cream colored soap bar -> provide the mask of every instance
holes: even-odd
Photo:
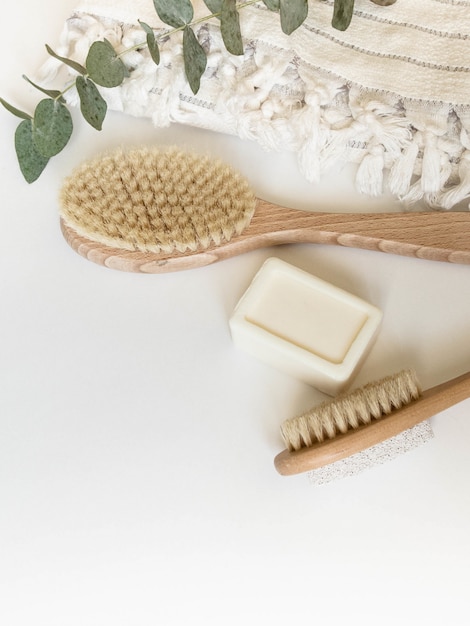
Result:
[[[262,266],[238,304],[230,320],[230,328],[235,345],[267,363],[310,384],[327,394],[336,395],[348,386],[364,359],[376,336],[382,317],[379,309],[351,294],[276,258],[270,258]]]

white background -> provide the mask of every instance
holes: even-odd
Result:
[[[352,207],[384,208],[353,195],[349,170],[334,173],[319,187],[301,180],[292,154],[267,154],[252,143],[182,126],[158,131],[147,121],[110,113],[100,134],[92,129],[74,112],[76,131],[66,151],[53,160],[37,183],[29,186],[21,179],[12,140],[18,121],[4,110],[0,111],[0,375],[0,625],[5,626],[154,626],[296,624],[421,625],[431,621],[459,626],[467,623],[470,544],[470,407],[469,400],[431,419],[436,437],[424,447],[355,477],[315,488],[304,475],[285,479],[274,472],[273,457],[283,448],[277,431],[282,420],[325,398],[320,393],[234,349],[227,324],[234,307],[264,260],[273,254],[379,306],[385,312],[381,333],[356,381],[357,385],[408,366],[415,367],[425,388],[469,369],[470,267],[335,247],[300,245],[254,252],[206,268],[157,276],[126,274],[97,266],[76,255],[62,239],[57,220],[57,194],[63,179],[77,163],[109,147],[130,143],[177,143],[221,156],[241,170],[264,198],[302,208],[325,201],[347,211]],[[32,78],[46,58],[45,42],[53,46],[75,2],[19,0],[5,7],[1,45],[0,96],[30,111],[41,96],[21,79],[23,72]]]

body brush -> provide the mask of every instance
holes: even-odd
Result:
[[[470,397],[470,372],[424,391],[423,392],[414,370],[405,370],[341,395],[334,399],[326,401],[303,414],[286,420],[281,426],[281,434],[287,449],[277,455],[274,462],[279,474],[286,475],[310,472],[314,483],[326,482],[334,478],[350,475],[413,447],[428,437],[429,432],[419,427],[425,420],[463,400]]]
[[[136,272],[159,273],[202,266],[258,248],[287,243],[311,243],[334,244],[457,263],[470,263],[470,212],[426,212],[361,214],[310,212],[284,208],[256,198],[245,179],[227,165],[204,156],[182,151],[176,148],[159,149],[137,148],[126,151],[119,150],[83,163],[65,181],[60,194],[61,227],[65,238],[72,248],[88,259],[111,268]]]

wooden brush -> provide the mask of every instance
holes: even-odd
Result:
[[[414,370],[405,370],[399,373],[382,379],[328,401],[299,416],[288,419],[281,425],[281,433],[287,449],[277,455],[274,462],[278,472],[285,476],[315,470],[362,452],[409,429],[470,396],[470,372],[422,392]]]
[[[431,212],[361,214],[309,212],[285,208],[256,198],[245,179],[227,165],[200,155],[184,152],[174,148],[163,150],[137,148],[125,152],[120,150],[82,164],[64,183],[60,196],[61,227],[66,240],[78,253],[90,260],[115,269],[138,272],[159,273],[202,266],[261,247],[300,242],[335,244],[457,263],[470,263],[470,212]]]

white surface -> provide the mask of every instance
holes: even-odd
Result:
[[[57,191],[64,176],[81,160],[122,142],[164,142],[201,147],[239,167],[266,198],[302,208],[325,192],[326,203],[353,206],[345,172],[326,181],[321,191],[306,184],[297,175],[292,155],[266,155],[251,144],[197,130],[176,127],[157,132],[146,122],[111,114],[101,134],[78,120],[72,142],[32,187],[23,182],[15,160],[12,137],[18,121],[1,111],[0,336],[0,624],[7,626],[164,626],[309,623],[374,625],[443,623],[461,626],[467,622],[470,545],[470,441],[469,400],[432,419],[436,438],[425,446],[361,476],[320,487],[312,487],[305,477],[278,477],[271,462],[281,446],[278,428],[282,420],[319,400],[319,393],[234,349],[227,324],[234,306],[265,259],[273,254],[371,302],[385,311],[381,332],[356,381],[362,383],[405,366],[416,367],[425,388],[469,369],[470,268],[351,249],[302,245],[259,251],[198,270],[159,276],[141,276],[104,269],[77,256],[62,240],[57,221]],[[73,1],[22,2],[8,4],[8,24],[1,41],[0,95],[21,107],[31,107],[40,96],[21,80],[22,72],[32,76],[45,58],[44,43],[54,44]]]
[[[229,321],[233,344],[271,366],[309,384],[326,394],[336,395],[346,388],[362,363],[376,336],[382,317],[381,311],[363,300],[277,257],[271,257],[265,261],[236,307]]]

